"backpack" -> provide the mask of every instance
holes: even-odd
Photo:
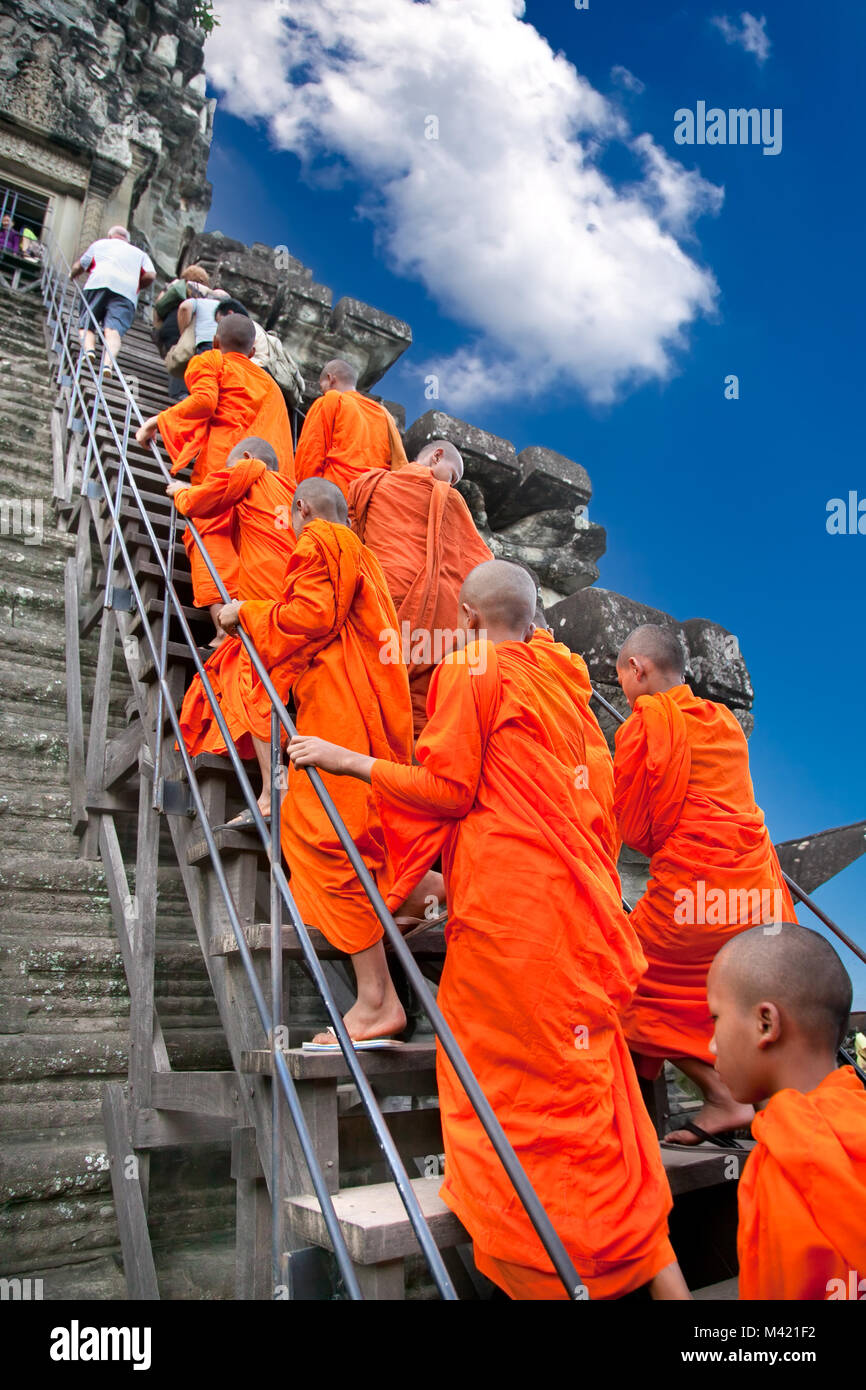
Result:
[[[303,377],[297,364],[276,334],[268,332],[256,322],[255,350],[251,359],[271,375],[292,406],[299,406],[302,402],[305,385]]]

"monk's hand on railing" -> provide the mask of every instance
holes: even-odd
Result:
[[[230,633],[235,632],[239,624],[239,615],[242,602],[235,600],[222,607],[218,615],[218,621],[221,628],[226,632]]]
[[[146,445],[154,438],[158,425],[158,414],[148,418],[137,430],[135,436],[137,442],[142,445]]]
[[[174,498],[176,494],[189,485],[175,478],[167,485],[165,490],[167,495],[171,498]]]
[[[371,770],[375,759],[367,755],[360,754],[313,736],[297,735],[290,740],[288,747],[289,756],[293,765],[298,768],[315,767],[332,775],[356,777],[369,783]]]

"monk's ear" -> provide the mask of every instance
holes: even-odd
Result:
[[[762,1001],[755,1006],[753,1015],[757,1031],[757,1044],[760,1049],[764,1049],[780,1040],[782,1032],[781,1016],[777,1005],[770,1001]]]
[[[531,642],[536,630],[536,624],[533,622],[529,624],[522,640],[525,644]]]

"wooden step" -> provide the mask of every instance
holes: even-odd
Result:
[[[224,829],[212,832],[220,854],[249,853],[257,855],[263,862],[267,862],[269,856],[262,844],[257,831],[243,831]],[[210,857],[206,840],[202,836],[200,840],[192,841],[187,848],[187,861],[191,866],[206,862]]]
[[[673,1196],[735,1180],[741,1175],[745,1161],[754,1146],[752,1141],[741,1141],[743,1145],[742,1151],[690,1147],[681,1150],[661,1147],[660,1151]],[[733,1158],[737,1163],[730,1163]]]
[[[356,1053],[366,1075],[373,1077],[434,1071],[436,1062],[436,1047],[433,1041],[402,1044],[399,1048],[371,1051],[360,1051]],[[297,1081],[319,1081],[348,1077],[349,1073],[343,1053],[322,1053],[296,1048],[287,1050],[283,1053],[291,1076]],[[268,1049],[258,1049],[242,1053],[242,1069],[246,1074],[272,1075],[272,1052]]]
[[[334,1207],[351,1259],[359,1265],[375,1265],[404,1258],[419,1251],[418,1243],[396,1186],[391,1182],[341,1190],[333,1195]],[[442,1180],[435,1178],[420,1178],[410,1181],[436,1245],[443,1249],[466,1243],[469,1237],[459,1221],[438,1195]],[[302,1195],[287,1199],[285,1204],[288,1223],[295,1236],[317,1245],[332,1249],[318,1202],[314,1196]]]
[[[407,940],[413,956],[443,958],[445,954],[444,929],[440,926],[422,930]],[[247,928],[247,942],[252,952],[261,951],[271,952],[271,923],[260,923]],[[283,954],[285,959],[300,960],[304,958],[299,938],[294,928],[284,924],[281,929]],[[333,946],[321,932],[314,928],[309,927],[311,940],[318,956],[325,959],[349,959],[343,953]],[[233,932],[213,937],[209,950],[211,956],[230,956],[237,953],[237,945]],[[386,951],[390,944],[386,941]]]

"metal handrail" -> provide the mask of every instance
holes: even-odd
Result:
[[[780,866],[781,875],[786,885],[798,900],[805,906],[855,954],[862,962],[866,963],[866,954],[811,898]],[[624,724],[627,718],[608,701],[593,687],[592,695],[603,708],[620,724]]]
[[[269,833],[211,686],[131,469],[125,475],[163,574],[166,598],[163,621],[167,626],[170,606],[175,612],[262,843],[271,849],[271,877],[296,931],[306,963],[324,1001],[347,1064],[384,1153],[404,1205],[443,1298],[456,1297],[441,1258],[339,1012],[273,846],[275,818],[272,813]],[[317,770],[306,769],[308,775],[360,881],[488,1137],[571,1299],[586,1299],[587,1292],[490,1105],[484,1095],[332,801]],[[185,749],[160,662],[123,537],[117,538],[130,578],[130,586],[146,632],[153,659],[212,860],[263,1026],[272,1038],[274,1025],[254,976],[251,958],[225,878],[214,838],[206,819],[192,764]],[[274,715],[290,737],[297,733],[248,634],[241,630],[239,635],[270,698]],[[88,433],[88,465],[92,449],[114,527],[119,530],[119,501],[113,506],[95,436],[95,416],[88,422],[83,411]],[[88,358],[88,366],[117,449],[124,458],[123,447],[102,392],[101,373]],[[203,560],[226,603],[230,598],[193,522],[187,522]],[[91,313],[90,318],[112,364],[118,383],[141,421],[142,415]],[[65,307],[65,283],[57,311],[57,288],[61,272],[52,265],[45,296],[59,316]],[[295,1120],[289,1074],[278,1049],[274,1048],[274,1065]],[[82,352],[72,375],[73,393],[84,407],[80,378]],[[165,479],[172,477],[154,441],[151,450]],[[54,345],[62,338],[61,353],[71,360],[66,337],[54,324]],[[328,1214],[317,1186],[316,1193],[333,1241]],[[278,950],[272,928],[272,951]]]

